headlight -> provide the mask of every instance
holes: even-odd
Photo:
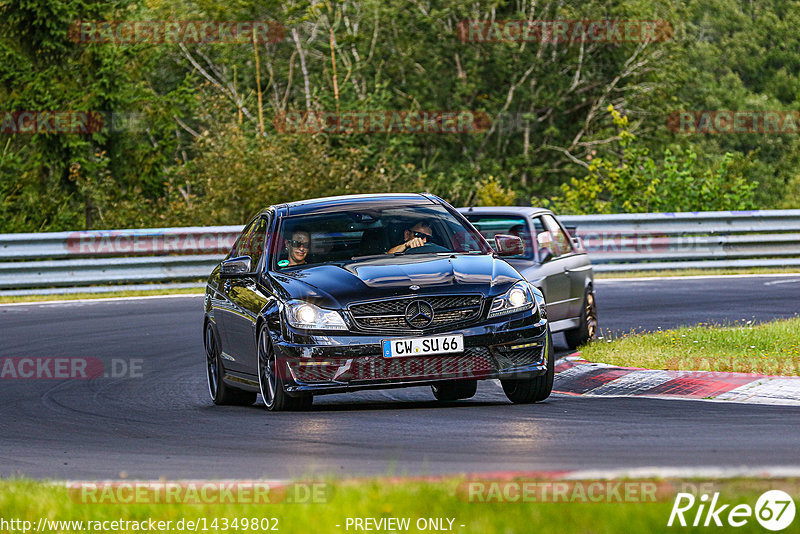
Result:
[[[288,321],[290,325],[296,328],[319,330],[347,330],[347,327],[341,315],[336,310],[328,310],[320,308],[310,303],[298,300],[294,300],[287,303],[286,312]]]
[[[527,282],[521,281],[510,288],[507,292],[500,296],[494,298],[488,316],[490,318],[508,314],[516,313],[530,309],[536,306],[536,301],[530,286]]]

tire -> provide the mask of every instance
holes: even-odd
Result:
[[[206,353],[207,378],[210,397],[216,405],[252,405],[256,400],[257,394],[232,387],[223,381],[224,369],[222,362],[220,345],[211,322],[208,322],[205,327],[204,342]]]
[[[477,380],[460,380],[456,381],[444,381],[431,386],[433,394],[438,401],[452,401],[470,398],[475,395],[477,388]]]
[[[262,326],[259,332],[257,347],[258,355],[258,373],[260,390],[267,410],[275,412],[282,411],[296,411],[309,409],[313,402],[313,395],[306,395],[294,397],[287,394],[284,388],[283,372],[277,367],[277,357],[273,348],[270,333],[266,326]]]
[[[567,343],[570,348],[574,349],[596,339],[598,324],[596,304],[593,292],[588,288],[584,298],[579,327],[571,330],[564,331],[565,338]]]
[[[548,398],[552,391],[554,376],[554,353],[551,334],[548,332],[546,349],[547,357],[547,370],[545,374],[531,379],[511,379],[501,380],[501,382],[504,392],[509,400],[516,404],[527,404],[535,402],[540,402]]]

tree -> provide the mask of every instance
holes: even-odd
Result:
[[[759,183],[749,181],[743,177],[750,162],[726,153],[715,168],[703,170],[697,167],[697,154],[690,151],[666,149],[660,161],[650,157],[649,150],[636,143],[636,136],[630,133],[628,118],[609,105],[613,123],[619,130],[620,158],[615,161],[609,158],[590,158],[588,165],[589,173],[581,179],[573,177],[569,183],[561,186],[561,195],[551,199],[534,198],[533,203],[550,207],[561,213],[579,214],[656,212],[753,209],[754,195]]]

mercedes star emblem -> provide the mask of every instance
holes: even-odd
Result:
[[[430,325],[434,318],[434,311],[432,305],[425,301],[417,300],[407,305],[405,312],[405,318],[407,323],[414,328],[424,328]]]

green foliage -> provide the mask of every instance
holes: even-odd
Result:
[[[561,195],[551,199],[534,198],[533,203],[548,206],[561,213],[585,214],[596,213],[622,213],[752,209],[754,205],[753,197],[758,184],[743,178],[749,162],[728,152],[715,167],[703,170],[697,167],[697,153],[677,148],[674,153],[667,148],[659,161],[651,157],[648,149],[638,144],[636,136],[630,133],[628,118],[609,105],[614,125],[619,129],[618,138],[620,154],[618,159],[596,158],[587,163],[588,174],[580,179],[572,178],[569,183],[561,185]]]
[[[62,0],[12,2],[0,0],[0,110],[86,110],[141,115],[142,127],[85,134],[15,134],[0,138],[0,232],[244,222],[249,214],[267,203],[356,191],[430,191],[455,204],[510,204],[526,198],[577,212],[709,210],[741,207],[800,208],[800,137],[788,135],[686,135],[668,130],[667,115],[678,110],[794,110],[800,84],[800,9],[788,0],[644,0],[535,3],[513,2],[472,3],[341,0],[330,2],[251,0],[223,3],[210,1]],[[68,26],[76,20],[277,20],[287,29],[283,41],[259,44],[129,44],[75,43],[69,39]],[[280,134],[272,120],[288,110],[468,110],[487,113],[491,121],[484,132],[451,134]],[[673,39],[648,43],[466,42],[459,38],[458,25],[462,20],[529,20],[669,20],[676,30]],[[619,119],[607,120],[608,105],[619,111]]]
[[[504,188],[495,177],[491,176],[486,180],[478,183],[476,195],[476,204],[479,206],[509,206],[514,204],[516,194],[512,189]]]
[[[800,203],[800,174],[795,174],[788,182],[786,187],[784,196],[777,207],[787,209],[796,208]]]
[[[179,166],[167,183],[168,196],[164,204],[159,206],[160,223],[171,225],[204,224],[225,224],[234,221],[245,221],[254,213],[267,205],[322,196],[388,191],[400,186],[409,174],[402,169],[395,170],[381,160],[373,167],[363,166],[364,155],[356,148],[341,149],[334,155],[322,136],[288,135],[259,135],[254,127],[246,123],[240,124],[232,117],[226,118],[220,104],[216,102],[219,119],[215,130],[202,133],[195,142],[197,154],[189,163]]]
[[[3,111],[64,112],[78,111],[99,113],[106,119],[102,129],[89,133],[22,133],[9,135],[5,153],[14,156],[4,163],[14,169],[0,168],[0,190],[9,194],[2,203],[2,231],[51,230],[147,225],[152,214],[145,211],[148,201],[162,195],[164,169],[177,145],[173,116],[179,113],[177,99],[170,89],[158,95],[142,80],[152,67],[156,52],[141,45],[127,46],[72,42],[67,34],[71,23],[77,20],[108,20],[141,16],[142,12],[121,3],[86,1],[53,0],[46,2],[0,2],[0,107]],[[147,114],[147,128],[140,131],[114,128],[110,123],[111,117],[127,117],[134,113]]]

